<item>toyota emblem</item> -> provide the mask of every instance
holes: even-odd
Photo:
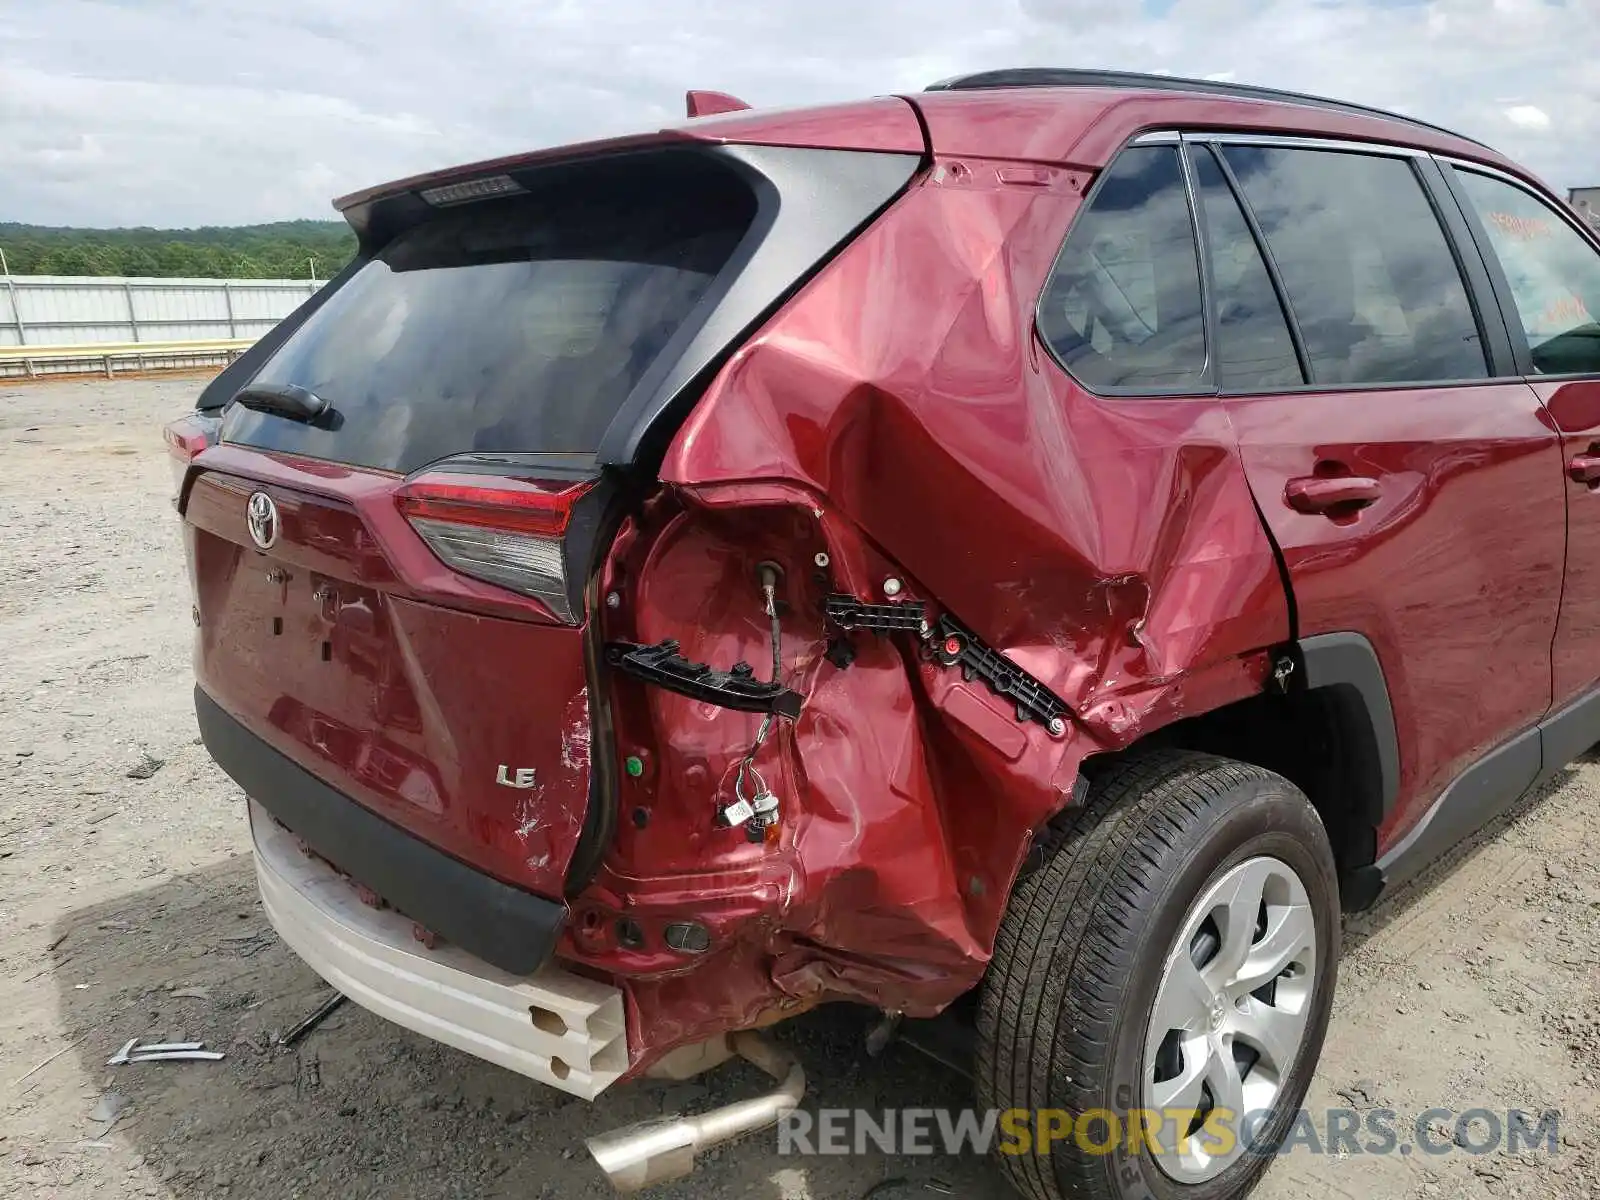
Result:
[[[276,542],[279,532],[279,519],[276,505],[268,494],[258,491],[251,495],[247,504],[247,524],[251,538],[257,547],[263,550],[271,548]]]

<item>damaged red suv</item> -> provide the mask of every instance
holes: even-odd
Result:
[[[1268,1159],[1212,1131],[1253,1113],[1257,1148],[1281,1141],[1313,1073],[1330,1013],[1345,909],[1368,907],[1600,738],[1600,569],[1570,550],[1600,536],[1600,244],[1542,185],[1486,146],[1409,119],[1310,97],[1197,81],[1047,69],[965,77],[920,94],[784,113],[725,112],[652,134],[506,158],[374,188],[338,203],[360,240],[356,261],[206,388],[196,413],[170,428],[195,599],[198,722],[211,754],[247,793],[264,908],[287,944],[351,999],[400,1024],[585,1099],[644,1073],[689,1074],[743,1053],[779,1079],[774,1092],[739,1107],[594,1139],[600,1165],[624,1188],[682,1173],[705,1144],[766,1124],[801,1100],[800,1066],[754,1031],[831,1000],[965,1026],[980,1106],[1157,1115],[1161,1134],[1090,1153],[1077,1138],[1003,1164],[1033,1197],[1238,1197]]]

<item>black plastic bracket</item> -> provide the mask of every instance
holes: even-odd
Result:
[[[920,637],[927,633],[926,604],[922,601],[909,601],[879,604],[864,603],[846,594],[835,594],[825,598],[824,607],[826,618],[844,630],[866,629],[881,634],[899,631],[908,631]]]
[[[678,641],[670,639],[652,646],[619,641],[605,644],[605,660],[618,670],[652,684],[720,707],[743,712],[771,713],[795,721],[800,715],[804,697],[778,683],[756,679],[752,667],[746,662],[738,662],[727,672],[719,671],[704,663],[694,662],[680,655]]]
[[[827,643],[824,656],[830,663],[841,670],[848,669],[856,659],[857,653],[849,638],[843,634],[835,634]]]
[[[992,649],[947,612],[939,618],[929,645],[933,659],[945,667],[960,666],[965,680],[979,679],[994,693],[1015,703],[1018,722],[1036,721],[1057,737],[1064,734],[1069,710],[1066,704],[1044,685],[1010,660]]]

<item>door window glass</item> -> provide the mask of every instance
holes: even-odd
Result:
[[[1600,373],[1600,274],[1600,254],[1555,212],[1524,189],[1469,171],[1457,170],[1457,176],[1483,224],[1489,240],[1509,282],[1518,317],[1526,335],[1535,370],[1545,374]]]
[[[1263,231],[1307,350],[1314,383],[1332,385],[1446,381],[1486,377],[1488,370],[1481,339],[1462,276],[1439,221],[1410,163],[1403,158],[1333,151],[1228,144],[1222,151]]]
[[[1305,383],[1285,316],[1260,250],[1210,148],[1203,146],[1190,147],[1199,202],[1204,219],[1211,262],[1212,289],[1220,382],[1223,390],[1265,390]]]

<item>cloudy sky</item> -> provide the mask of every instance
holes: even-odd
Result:
[[[1008,65],[1094,66],[1215,76],[1327,94],[1411,113],[1471,134],[1521,159],[1559,188],[1600,182],[1600,0],[863,0],[0,0],[0,219],[52,224],[180,226],[329,215],[329,197],[374,182],[464,160],[676,122],[686,87],[732,91],[758,106],[781,106],[920,88],[951,74]]]

